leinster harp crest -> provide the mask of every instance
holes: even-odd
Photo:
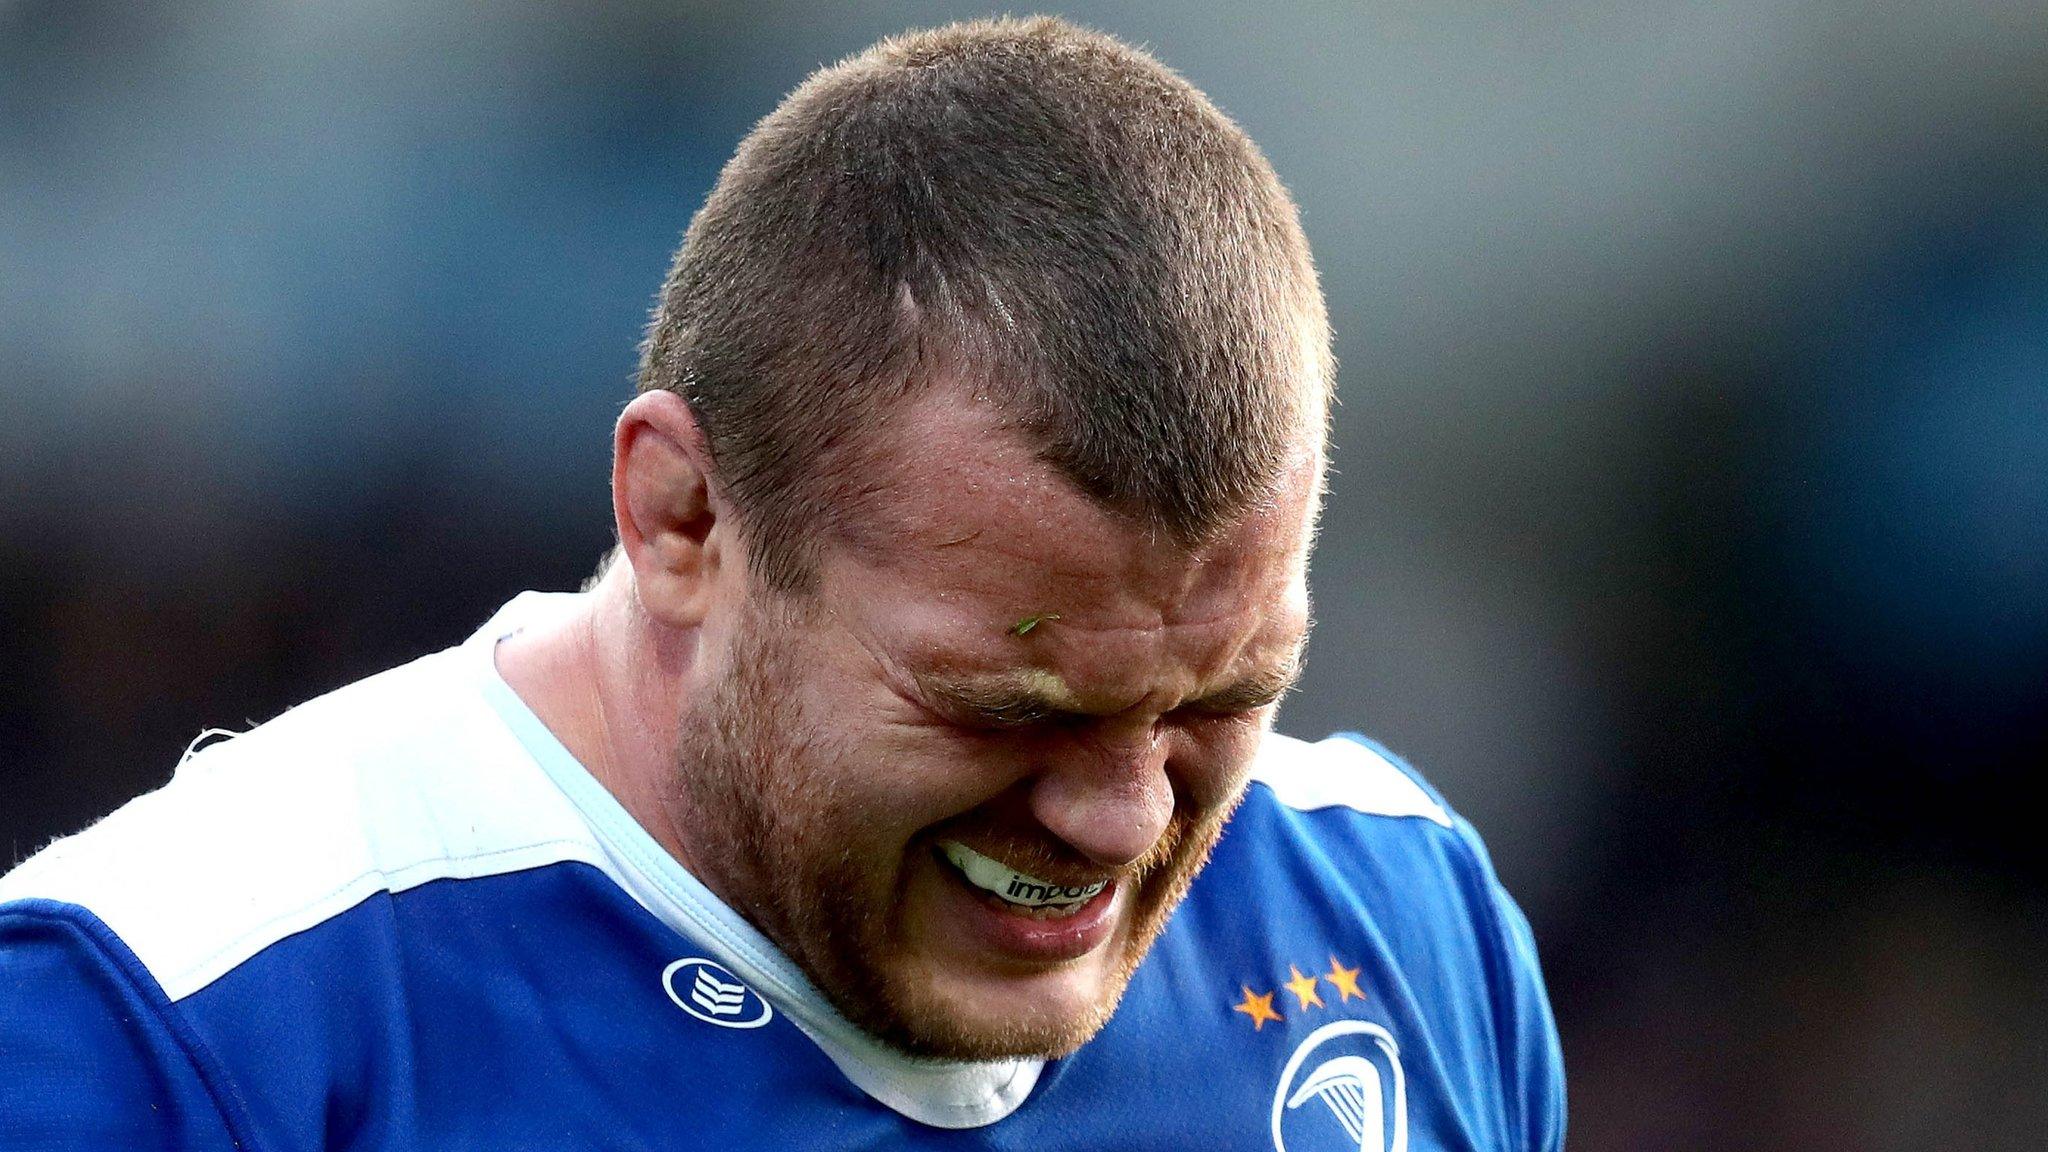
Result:
[[[1341,1020],[1319,1027],[1299,1045],[1284,1068],[1273,1099],[1271,1129],[1276,1152],[1315,1152],[1326,1148],[1362,1152],[1407,1152],[1406,1089],[1396,1043],[1383,1027],[1365,1021]]]

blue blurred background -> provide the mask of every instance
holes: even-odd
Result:
[[[1782,2],[1355,5],[1187,1],[1068,5],[1064,14],[1154,48],[1247,126],[1295,192],[1324,274],[1343,362],[1334,487],[1315,573],[1318,625],[1307,685],[1281,719],[1291,733],[1362,727],[1421,764],[1482,830],[1539,931],[1571,1068],[1575,1149],[2040,1149],[2048,1112],[2048,921],[2040,810],[2023,788],[2048,762],[2048,20],[2039,2],[1888,6]],[[608,545],[608,422],[630,393],[636,340],[679,234],[739,136],[809,71],[888,33],[986,10],[920,2],[831,11],[794,3],[12,2],[0,19],[0,867],[161,781],[201,727],[239,727],[348,680],[458,640],[515,590],[574,586]]]

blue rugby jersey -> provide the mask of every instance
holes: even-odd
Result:
[[[529,594],[513,602],[467,643],[345,688],[187,758],[171,783],[0,877],[0,1149],[491,1150],[524,1149],[1207,1149],[1344,1150],[1559,1149],[1565,1121],[1561,1060],[1528,926],[1497,881],[1476,834],[1403,764],[1361,740],[1266,738],[1248,797],[1106,1028],[1064,1059],[958,1063],[906,1059],[854,1030],[768,941],[661,851],[495,674],[494,642],[566,600]]]

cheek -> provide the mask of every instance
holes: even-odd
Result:
[[[1175,727],[1168,736],[1167,770],[1179,808],[1197,814],[1227,808],[1235,803],[1249,779],[1252,764],[1266,727],[1264,723],[1218,718]]]
[[[864,735],[860,753],[873,787],[899,798],[925,825],[955,816],[989,803],[1030,775],[1033,755],[1013,739],[976,734],[946,725],[877,722]]]
[[[807,701],[804,725],[813,735],[809,769],[817,793],[826,796],[844,836],[876,843],[907,840],[923,829],[985,805],[1029,773],[1030,756],[1013,744],[939,724],[884,690],[845,698],[831,711],[814,711],[818,697]]]

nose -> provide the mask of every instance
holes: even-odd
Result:
[[[1169,746],[1154,730],[1075,743],[1035,780],[1030,792],[1031,813],[1043,827],[1097,864],[1106,867],[1125,867],[1142,857],[1163,836],[1174,810],[1173,789],[1166,768]]]

